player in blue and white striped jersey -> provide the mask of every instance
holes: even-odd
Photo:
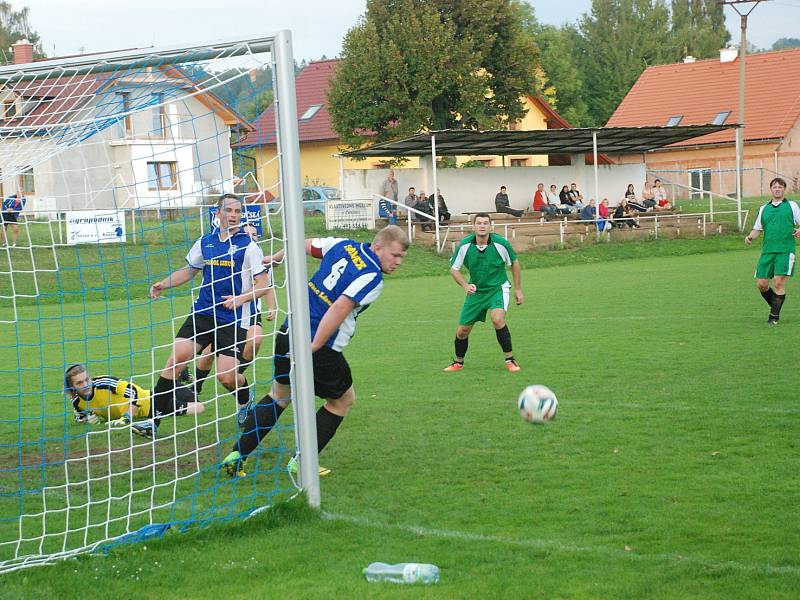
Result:
[[[0,217],[1,221],[0,232],[3,241],[3,245],[9,245],[7,230],[10,226],[11,230],[11,246],[16,247],[19,229],[18,221],[20,213],[24,208],[26,201],[25,195],[19,194],[12,194],[2,201],[2,206],[0,209]]]
[[[243,201],[233,194],[223,194],[218,201],[217,214],[220,229],[197,240],[186,256],[187,266],[174,272],[151,287],[150,297],[157,300],[164,290],[187,283],[202,271],[203,277],[192,312],[180,328],[174,341],[172,352],[154,388],[154,418],[151,422],[133,425],[134,432],[147,437],[154,437],[160,417],[171,413],[177,378],[192,358],[206,346],[211,344],[217,357],[217,378],[221,384],[235,395],[239,406],[246,406],[249,401],[249,391],[246,379],[238,370],[241,347],[245,342],[254,301],[269,290],[269,279],[266,267],[262,264],[263,254],[259,246],[241,228]]]
[[[263,339],[262,315],[268,321],[273,321],[275,317],[275,310],[276,304],[272,278],[272,271],[268,266],[269,284],[264,298],[266,302],[266,311],[262,313],[261,298],[256,298],[251,309],[251,314],[245,342],[240,357],[239,371],[243,374],[258,353]],[[202,354],[196,363],[194,388],[197,394],[201,393],[204,381],[210,373],[214,360],[213,347],[210,345],[203,349]],[[258,232],[255,226],[248,224],[243,226],[242,230],[249,235],[255,243],[259,242]]]
[[[397,226],[391,225],[378,232],[371,245],[341,238],[306,239],[306,253],[321,260],[320,267],[308,282],[315,394],[327,401],[316,414],[318,451],[322,450],[333,437],[355,399],[355,395],[350,368],[342,352],[354,336],[357,319],[380,295],[383,288],[383,275],[392,273],[403,262],[409,243],[404,231]],[[239,439],[223,463],[230,476],[241,474],[241,465],[275,424],[291,398],[288,328],[290,324],[287,319],[276,337],[274,353],[274,378],[271,390],[248,415]],[[270,262],[280,262],[283,258],[283,250],[264,260]]]

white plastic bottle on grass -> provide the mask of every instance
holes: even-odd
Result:
[[[374,562],[362,571],[368,582],[376,582],[387,581],[395,583],[421,583],[425,584],[436,583],[439,581],[439,569],[436,565],[421,563],[406,563],[390,564],[379,562]]]

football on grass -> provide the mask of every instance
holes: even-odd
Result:
[[[521,416],[525,421],[536,424],[542,424],[556,417],[558,406],[558,402],[556,397],[552,390],[545,386],[541,385],[530,385],[523,390],[520,395],[518,401],[518,406]]]

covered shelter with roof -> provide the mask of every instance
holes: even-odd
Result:
[[[789,182],[791,191],[797,191],[800,180],[800,77],[800,49],[748,54],[746,58],[744,143],[743,158],[743,196],[768,195],[768,181],[777,174]],[[680,63],[652,66],[644,71],[608,121],[607,127],[671,126],[738,123],[739,60],[737,49],[721,50],[719,59],[696,60],[689,57]],[[650,176],[681,184],[695,196],[702,190],[725,196],[736,194],[736,163],[735,130],[727,129],[646,151],[645,160]],[[619,162],[640,161],[641,155],[620,155]]]
[[[375,145],[344,154],[349,157],[389,156],[402,157],[420,157],[420,169],[405,169],[397,172],[400,190],[412,186],[430,191],[440,188],[452,213],[493,211],[493,198],[501,185],[505,185],[513,207],[519,209],[530,206],[537,183],[544,183],[546,187],[555,182],[558,190],[563,185],[577,184],[586,200],[607,198],[613,207],[622,198],[627,184],[634,183],[639,190],[646,176],[645,162],[616,164],[611,160],[600,160],[603,156],[634,155],[641,156],[651,150],[706,135],[715,135],[735,125],[698,125],[669,127],[618,127],[558,129],[533,131],[491,131],[453,130],[435,131]],[[501,169],[437,169],[437,158],[441,156],[485,154],[489,152],[500,155],[518,154],[567,155],[571,157],[569,165],[526,167],[508,167]],[[342,189],[344,199],[368,198],[375,195],[386,175],[386,170],[343,170]]]

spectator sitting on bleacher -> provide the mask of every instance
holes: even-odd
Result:
[[[556,208],[557,212],[560,214],[568,214],[571,212],[571,208],[567,205],[561,203],[559,194],[556,191],[556,185],[551,183],[549,192],[547,194],[548,204]]]
[[[418,199],[414,187],[409,187],[408,194],[405,198],[403,202],[405,206],[413,208],[416,204]]]
[[[451,217],[451,213],[449,212],[443,196],[441,193],[440,189],[437,189],[438,206],[439,220],[440,224],[448,224]],[[431,198],[431,206],[433,205],[433,201]]]
[[[620,228],[624,228],[626,225],[630,228],[639,228],[640,226],[636,223],[627,199],[623,199],[614,211],[613,219],[614,225]]]
[[[646,179],[643,186],[641,202],[643,206],[649,210],[654,210],[656,206],[656,203],[654,199],[653,189],[649,182]]]
[[[597,228],[601,231],[608,231],[612,226],[611,219],[609,219],[608,202],[608,198],[603,198],[598,209],[599,214],[600,212],[600,217],[597,221]]]
[[[496,212],[510,214],[516,217],[521,217],[524,211],[511,208],[509,202],[508,196],[506,192],[506,186],[501,186],[499,193],[495,196],[495,206]]]
[[[598,231],[603,232],[610,230],[612,227],[611,223],[608,219],[608,213],[607,200],[604,199],[603,203],[601,203],[601,215],[604,211],[606,218],[599,218],[596,224]],[[596,209],[594,199],[590,199],[588,204],[581,209],[580,215],[580,219],[586,221],[591,221],[595,220]]]
[[[641,203],[640,203],[636,196],[635,191],[633,184],[628,184],[624,197],[627,202],[627,208],[630,210],[635,210],[641,212],[645,212],[649,209]]]
[[[671,210],[672,206],[668,200],[666,189],[662,185],[660,179],[655,179],[653,187],[653,199],[656,204],[655,210]]]
[[[560,204],[565,205],[570,207],[574,207],[574,202],[569,192],[569,188],[567,185],[563,185],[559,195]]]
[[[544,217],[544,215],[556,215],[556,207],[549,204],[548,205],[546,192],[544,190],[544,184],[540,182],[534,195],[533,206],[533,211],[540,211]]]
[[[577,210],[581,210],[585,206],[583,202],[583,197],[577,188],[577,184],[573,182],[570,189],[569,193],[574,205]]]
[[[429,200],[424,191],[420,191],[417,201],[413,208],[420,212],[433,216],[434,212],[432,204],[432,200]],[[429,231],[434,228],[433,221],[424,217],[419,215],[415,215],[415,219],[421,221],[421,227],[422,231]]]
[[[590,200],[589,203],[582,208],[579,214],[580,220],[584,220],[588,221],[590,220],[594,220],[596,211],[595,204],[594,200]]]

